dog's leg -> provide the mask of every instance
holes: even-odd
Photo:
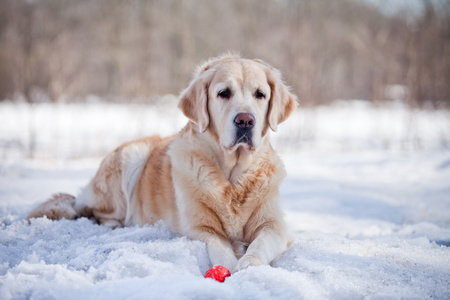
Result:
[[[53,195],[51,199],[41,204],[29,213],[27,217],[28,221],[32,218],[46,217],[52,220],[59,220],[63,218],[68,219],[74,219],[78,218],[82,216],[88,216],[89,214],[88,210],[83,209],[79,210],[75,208],[76,200],[74,196],[68,194],[61,193]]]
[[[235,268],[238,262],[231,245],[228,241],[224,241],[216,236],[212,235],[206,240],[206,243],[210,259],[212,265],[220,265],[225,267],[229,270],[233,271]]]
[[[244,256],[240,258],[234,271],[238,271],[246,268],[250,266],[266,265],[270,263],[287,249],[289,242],[288,236],[282,228],[277,228],[272,225],[260,231],[248,248]]]

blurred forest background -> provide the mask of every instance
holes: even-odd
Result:
[[[389,8],[400,1],[324,0],[185,0],[0,0],[0,99],[21,100],[28,102],[82,102],[91,94],[109,101],[122,101],[149,102],[164,94],[177,94],[188,84],[195,66],[203,60],[227,51],[239,52],[245,57],[263,59],[282,71],[288,83],[299,96],[303,106],[326,104],[337,99],[358,99],[374,101],[403,100],[415,108],[430,104],[436,107],[448,107],[450,103],[450,1],[428,0],[411,1],[401,9]]]

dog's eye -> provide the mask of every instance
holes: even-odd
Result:
[[[263,99],[265,98],[265,94],[259,90],[257,90],[255,94],[255,97],[258,99]]]
[[[226,88],[228,89],[221,90],[218,94],[218,97],[225,99],[230,99],[231,97],[231,93],[230,89]]]

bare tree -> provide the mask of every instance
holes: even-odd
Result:
[[[411,105],[420,106],[430,102],[435,105],[450,104],[450,2],[443,0],[423,0],[423,10],[410,13],[403,11],[393,14],[387,14],[365,2],[353,0],[227,0],[152,0],[102,0],[98,1],[82,0],[0,0],[0,99],[19,95],[31,102],[46,100],[54,101],[84,99],[87,95],[95,94],[110,100],[125,99],[148,99],[155,95],[170,93],[177,94],[189,81],[193,68],[199,61],[226,51],[237,51],[248,57],[263,58],[281,69],[305,106],[327,103],[336,99],[363,99],[381,102],[390,96],[384,92],[392,86],[404,87]]]

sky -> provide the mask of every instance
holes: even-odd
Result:
[[[387,14],[394,14],[404,10],[409,10],[412,12],[420,12],[424,8],[424,4],[425,0],[359,0],[361,1],[373,4],[379,8],[382,11]],[[443,2],[439,0],[429,0],[433,3],[438,3]]]

